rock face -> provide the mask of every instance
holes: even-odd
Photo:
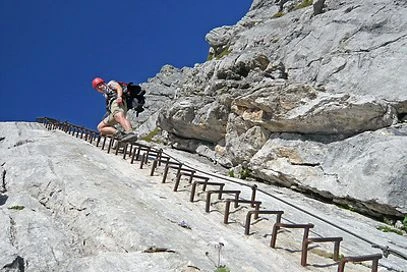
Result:
[[[253,177],[304,191],[308,191],[374,215],[402,217],[407,211],[407,130],[405,121],[407,114],[407,6],[405,1],[383,0],[314,1],[314,5],[305,5],[305,1],[289,1],[255,0],[247,14],[236,25],[215,28],[206,35],[210,47],[208,62],[180,69],[167,65],[153,78],[142,85],[148,91],[147,112],[135,122],[148,123],[150,128],[160,127],[166,142],[177,148],[201,154],[228,167],[243,164],[251,170]],[[140,131],[146,134],[149,130],[145,126]],[[146,117],[153,113],[151,121]]]
[[[109,154],[82,140],[74,138],[60,131],[49,131],[40,123],[13,123],[0,123],[0,161],[2,176],[0,187],[0,272],[76,271],[158,271],[162,272],[175,271],[181,272],[214,271],[218,254],[214,246],[220,242],[225,244],[222,262],[235,272],[241,267],[244,271],[262,272],[269,268],[277,271],[286,268],[290,271],[307,271],[298,264],[298,257],[288,262],[284,253],[270,252],[267,243],[258,242],[245,243],[242,234],[221,224],[218,213],[210,215],[203,212],[202,205],[188,202],[184,194],[174,194],[171,187],[161,183],[162,176],[149,176],[150,170],[132,166],[120,156]],[[267,258],[261,252],[267,252]]]
[[[180,272],[219,271],[215,268],[225,264],[231,271],[255,272],[272,271],[292,271],[335,272],[337,267],[331,258],[332,245],[315,245],[309,248],[307,268],[300,265],[303,231],[280,231],[278,237],[278,247],[270,248],[270,232],[275,221],[267,215],[251,221],[250,235],[243,235],[249,205],[232,206],[228,219],[229,224],[224,224],[225,204],[226,195],[212,201],[209,214],[204,211],[206,195],[200,186],[195,193],[195,202],[190,202],[191,185],[187,176],[183,177],[177,191],[173,191],[176,171],[169,171],[165,183],[162,182],[164,165],[157,167],[151,177],[151,161],[140,168],[140,160],[131,165],[129,156],[125,159],[120,151],[118,156],[86,140],[73,137],[59,130],[47,130],[41,123],[0,122],[0,162],[2,177],[0,187],[0,272],[31,272],[44,271],[67,272],[103,271],[116,272],[139,271]],[[251,199],[253,185],[257,185],[256,200],[261,202],[261,210],[278,210],[284,213],[281,219],[283,223],[314,223],[310,237],[325,237],[338,236],[343,238],[339,252],[345,256],[382,253],[373,244],[388,250],[389,256],[380,260],[380,271],[406,271],[407,236],[377,230],[386,225],[359,214],[308,198],[288,189],[251,181],[244,181],[225,177],[221,167],[203,163],[201,157],[169,148],[163,147],[164,154],[207,177],[213,182],[221,182],[226,190],[240,190],[239,199]],[[365,265],[348,263],[345,271],[354,272],[372,271]],[[285,139],[288,143],[297,139]]]

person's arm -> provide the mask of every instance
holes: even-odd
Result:
[[[123,90],[119,84],[117,82],[113,81],[111,83],[112,88],[117,94],[117,103],[119,104],[123,103],[123,97],[122,99],[123,94]]]

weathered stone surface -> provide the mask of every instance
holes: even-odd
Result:
[[[350,135],[368,130],[373,130],[389,126],[398,121],[394,108],[380,101],[376,101],[371,97],[357,99],[348,95],[328,95],[324,92],[318,91],[309,86],[303,85],[288,85],[282,84],[260,85],[254,91],[235,99],[232,104],[231,110],[240,116],[249,123],[260,125],[272,132],[295,132],[309,134],[339,134]]]
[[[220,27],[212,30],[205,36],[206,41],[208,42],[211,47],[215,48],[215,50],[224,46],[228,44],[231,38],[231,34],[229,30],[233,27]]]
[[[320,195],[340,203],[349,203],[359,209],[377,216],[376,212],[387,215],[396,215],[401,216],[407,213],[407,194],[405,181],[406,179],[407,157],[403,147],[407,131],[405,127],[402,135],[399,130],[383,129],[372,132],[366,132],[342,141],[334,141],[326,143],[316,141],[305,136],[289,134],[273,135],[263,147],[251,158],[250,165],[259,177],[272,182],[283,183],[287,186],[295,186],[304,191],[318,191]]]
[[[159,118],[160,125],[165,130],[181,138],[194,139],[200,140],[205,142],[216,143],[222,139],[225,135],[226,117],[228,112],[225,106],[210,98],[200,97],[195,97],[189,100],[183,100],[177,103],[172,104],[171,107],[161,111]]]
[[[156,174],[150,177],[150,167],[139,168],[137,163],[132,165],[120,156],[109,154],[84,141],[68,135],[60,131],[48,131],[44,126],[34,123],[0,123],[0,136],[5,137],[0,143],[0,161],[7,173],[5,177],[8,190],[1,194],[8,196],[0,207],[0,272],[21,271],[163,271],[193,272],[198,271],[214,271],[219,262],[234,271],[262,272],[270,269],[274,271],[321,271],[321,263],[323,271],[334,272],[337,268],[327,256],[333,249],[329,246],[318,245],[319,253],[310,250],[308,260],[311,265],[306,268],[299,266],[302,232],[280,232],[278,240],[278,247],[274,249],[269,248],[272,219],[263,218],[252,223],[250,236],[244,236],[242,225],[245,219],[248,207],[241,206],[230,214],[230,224],[223,225],[224,201],[212,202],[210,214],[204,212],[204,194],[197,194],[195,203],[188,202],[190,185],[187,180],[182,180],[178,193],[173,191],[175,172],[170,173],[166,183],[162,184],[162,169],[157,169]],[[258,189],[256,199],[262,201],[262,209],[284,209],[283,222],[312,222],[316,225],[312,231],[312,236],[323,237],[335,235],[345,237],[340,254],[353,255],[381,252],[370,245],[367,240],[403,253],[407,247],[406,237],[380,231],[375,228],[383,224],[357,214],[306,198],[294,192],[257,182]],[[253,183],[224,177],[221,173],[225,170],[202,162],[202,158],[163,147],[166,154],[210,177],[212,181],[225,183],[227,189],[240,190],[242,198],[250,199]],[[404,271],[405,262],[391,255],[380,261],[382,271]],[[315,159],[291,155],[289,150],[279,153],[300,164],[304,160],[315,162],[319,157],[315,151]],[[345,271],[366,272],[371,268],[357,264],[349,264]],[[224,245],[218,261],[220,243]]]
[[[259,251],[267,250],[268,246],[260,243],[246,244],[236,232],[231,232],[221,224],[218,216],[212,219],[206,216],[201,205],[188,202],[185,194],[177,195],[172,192],[172,185],[162,186],[161,176],[149,177],[149,170],[131,166],[127,161],[101,150],[82,140],[74,138],[60,131],[48,131],[41,124],[29,123],[0,123],[0,135],[6,137],[0,144],[1,163],[7,171],[6,181],[8,198],[0,207],[0,271],[16,271],[186,271],[193,271],[194,266],[205,271],[215,270],[214,265],[204,254],[209,251],[211,259],[218,255],[213,247],[214,242],[224,241],[226,250],[223,254],[224,260],[231,269],[236,270],[240,267],[246,267],[248,271],[264,271],[267,266],[279,270],[276,260],[281,258],[281,267],[288,267],[292,271],[304,271],[294,262],[287,263],[279,254],[273,260],[274,264],[264,262],[265,258],[259,257]],[[185,220],[191,229],[184,228],[179,224]],[[155,253],[154,248],[162,249]],[[233,239],[229,234],[236,235]]]
[[[405,158],[407,137],[400,126],[405,121],[407,114],[407,57],[407,7],[403,1],[379,0],[314,1],[313,5],[303,7],[300,0],[281,1],[255,0],[247,14],[235,25],[215,28],[205,36],[210,46],[211,60],[193,67],[178,69],[167,66],[154,78],[144,85],[152,96],[159,95],[160,86],[169,93],[178,94],[167,99],[163,108],[159,102],[153,112],[160,112],[157,124],[169,135],[167,140],[172,146],[197,153],[199,146],[206,146],[198,152],[209,155],[210,159],[222,157],[225,166],[251,161],[255,177],[291,186],[306,187],[320,195],[335,199],[352,199],[363,210],[400,216],[407,208],[401,200],[396,205],[392,199],[399,198],[398,190],[406,187],[405,181],[391,183],[385,198],[375,191],[370,197],[373,202],[367,199],[364,190],[371,180],[369,175],[358,175],[359,179],[349,196],[339,190],[323,185],[322,177],[326,178],[328,185],[333,175],[339,184],[348,184],[348,178],[340,169],[320,167],[318,171],[320,178],[310,186],[303,186],[305,180],[311,180],[315,173],[309,169],[298,176],[291,173],[304,170],[304,166],[292,164],[289,168],[278,166],[279,175],[273,174],[277,164],[282,164],[277,157],[258,156],[262,154],[274,153],[273,147],[266,143],[278,141],[279,133],[297,138],[299,133],[307,139],[307,143],[325,149],[328,144],[345,145],[359,135],[362,140],[355,142],[359,149],[369,154],[361,153],[362,158],[342,156],[332,153],[324,154],[338,166],[354,166],[362,172],[367,169],[372,173],[378,172],[382,183],[395,179],[400,181],[407,171],[403,164],[393,165],[393,160]],[[401,136],[397,138],[399,158],[386,154],[394,150],[392,143],[381,140],[377,145],[377,137],[367,131],[381,131],[386,127]],[[313,152],[305,148],[305,141],[293,141],[289,152],[312,158]],[[386,169],[370,163],[379,160],[381,165],[392,165]],[[399,174],[397,178],[393,177],[396,170]],[[316,160],[322,165],[325,160]]]

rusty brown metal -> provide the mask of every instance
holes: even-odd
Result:
[[[316,237],[312,238],[307,238],[303,240],[302,248],[301,261],[301,265],[306,267],[307,263],[308,245],[311,243],[332,242],[334,242],[334,247],[333,260],[335,261],[339,261],[339,256],[340,242],[344,240],[343,239],[342,237]]]
[[[121,144],[115,137],[113,143],[116,142],[115,155],[118,155],[119,151],[121,147]]]
[[[107,153],[110,153],[110,150],[113,144],[113,137],[108,136],[109,140],[109,145],[108,146]]]
[[[146,163],[148,160],[148,155],[147,153],[143,153],[140,161],[140,169],[142,169],[145,162]]]
[[[359,256],[348,256],[341,259],[338,266],[338,272],[344,272],[345,264],[348,262],[359,262],[372,261],[372,263],[371,272],[376,272],[378,271],[378,267],[379,259],[383,258],[382,257],[382,254],[378,253],[380,254],[375,254]]]
[[[191,169],[181,167],[184,165],[180,164],[174,165],[169,164],[167,165],[166,165],[163,176],[162,183],[165,183],[166,179],[167,178],[169,169],[173,169],[177,170],[176,176],[178,176],[181,171],[191,171]]]
[[[163,174],[162,184],[163,183],[165,183],[168,173],[169,169],[173,168],[174,169],[180,169],[182,168],[182,164],[170,165],[172,164],[167,164],[165,167]]]
[[[271,240],[270,247],[275,248],[276,241],[277,237],[278,231],[280,228],[303,228],[304,230],[303,238],[302,241],[303,241],[308,238],[309,230],[314,227],[314,225],[310,223],[306,224],[291,224],[279,223],[275,223],[273,227],[272,236]]]
[[[90,130],[88,132],[88,142],[91,143],[92,143],[95,138],[96,138],[95,134],[96,133]]]
[[[143,151],[147,151],[147,153],[149,153],[151,149],[151,147],[138,143],[135,143],[135,144],[137,147],[137,152],[135,156],[136,160],[141,160],[141,152]]]
[[[151,148],[150,147],[147,151],[142,154],[141,162],[140,165],[140,169],[142,169],[144,164],[147,164],[149,159],[155,160],[156,159],[160,157],[160,153],[163,152],[159,150],[155,150]]]
[[[256,199],[257,184],[256,186],[255,184],[251,186],[252,192],[251,198],[252,204],[251,206],[254,207],[255,197]]]
[[[126,143],[125,150],[125,152],[123,152],[123,158],[125,161],[127,154],[132,155],[133,149],[133,145],[131,142],[130,146],[130,150],[128,153],[128,149],[129,145],[130,144]]]
[[[136,144],[132,153],[130,164],[133,164],[135,159],[136,153],[136,149],[137,151],[138,147]]]
[[[190,196],[190,202],[193,202],[196,190],[197,185],[203,185],[202,190],[205,191],[208,185],[213,186],[219,186],[219,191],[223,191],[225,185],[224,183],[214,182],[209,182],[209,178],[206,179],[202,181],[194,181],[192,184]],[[219,195],[219,200],[221,197],[221,192]]]
[[[235,190],[209,190],[211,191],[207,191],[206,204],[205,208],[205,212],[210,213],[211,195],[215,193],[219,194],[218,199],[222,199],[222,195],[225,194],[235,194],[235,200],[238,200],[240,195],[241,191]],[[237,205],[236,203],[235,206]]]
[[[245,200],[241,200],[235,197],[235,199],[226,199],[226,203],[224,217],[224,224],[228,224],[230,212],[230,203],[233,201],[235,204],[235,208],[237,208],[239,203],[244,204],[248,204],[253,205],[254,202],[255,211],[259,211],[260,207],[260,206],[262,202],[258,201]]]
[[[245,227],[245,235],[249,235],[250,231],[251,217],[254,213],[256,220],[258,217],[258,215],[263,214],[273,214],[277,215],[276,219],[276,223],[280,223],[281,221],[282,213],[283,215],[284,211],[280,211],[264,210],[251,210],[250,212],[249,210],[246,216]]]
[[[165,163],[165,166],[170,165],[181,165],[180,163],[171,161],[169,157],[166,157],[162,156],[161,159],[157,159],[153,161],[151,170],[150,175],[151,176],[153,176],[156,168],[162,163]]]
[[[102,137],[103,136],[99,135],[97,136],[96,147],[99,147],[100,141]]]
[[[104,150],[107,138],[107,136],[102,136],[104,137],[102,146],[101,150]]]
[[[162,160],[164,160],[168,158],[169,161],[170,157],[168,156],[164,156],[163,153],[164,155],[163,149],[159,149],[160,153],[159,151],[159,155],[156,159],[160,160],[158,162],[158,166],[162,166],[161,165]]]
[[[128,143],[125,143],[123,151],[123,158],[125,161],[127,154],[131,154],[132,153],[133,145]],[[130,146],[130,151],[129,149]]]
[[[183,169],[182,171],[178,171],[176,178],[175,183],[173,190],[175,193],[178,190],[179,184],[182,176],[189,176],[188,182],[191,183],[194,176],[197,178],[201,177],[195,174],[196,171],[192,169]]]

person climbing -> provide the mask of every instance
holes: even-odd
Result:
[[[118,82],[111,80],[106,84],[104,80],[99,77],[95,77],[92,82],[92,87],[98,92],[103,94],[106,100],[107,117],[102,120],[98,125],[97,128],[101,135],[113,136],[120,141],[128,141],[137,139],[137,135],[133,131],[130,121],[126,118],[127,110],[127,106],[125,100],[123,99],[124,91]],[[118,124],[123,128],[124,132],[120,131],[114,127]]]

